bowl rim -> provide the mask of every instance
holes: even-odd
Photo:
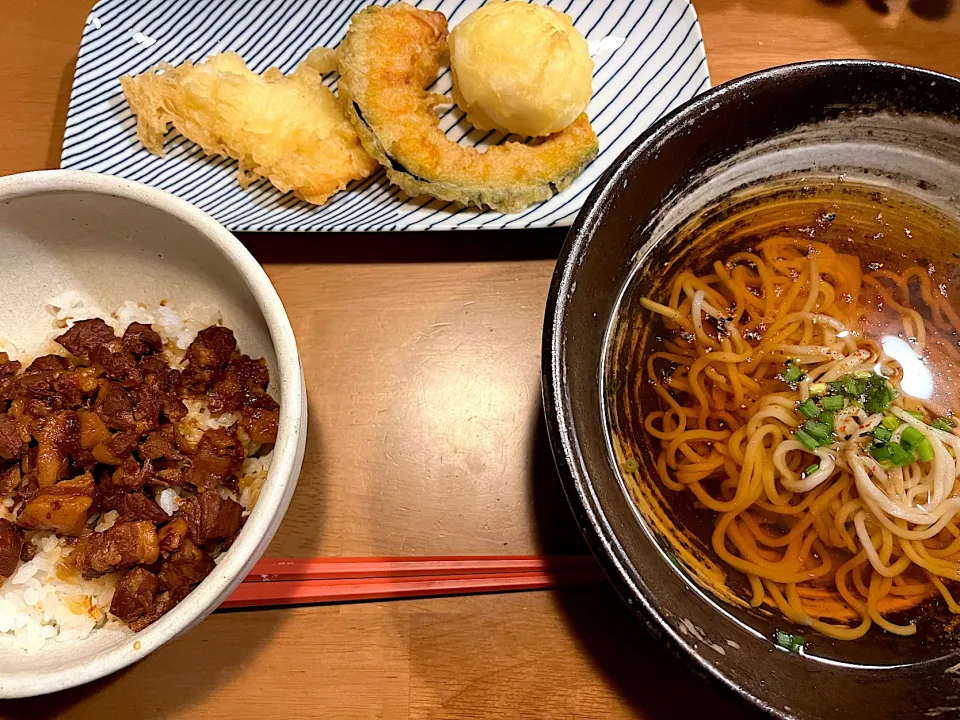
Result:
[[[673,630],[658,607],[661,602],[632,579],[629,557],[606,517],[589,475],[581,452],[563,363],[568,300],[576,283],[581,257],[604,219],[612,194],[622,183],[629,168],[658,153],[661,146],[711,106],[731,101],[738,96],[748,95],[772,82],[787,83],[792,76],[808,72],[845,72],[857,70],[901,74],[915,79],[960,85],[960,79],[930,70],[890,62],[854,59],[827,59],[779,65],[735,78],[712,88],[679,106],[652,125],[627,147],[595,184],[568,233],[560,252],[547,297],[541,351],[542,396],[548,434],[560,480],[579,528],[614,588],[647,629],[692,670],[721,689],[739,696],[773,716],[786,720],[796,717],[792,712],[773,705],[727,676],[719,665],[711,662],[694,648],[694,643]]]
[[[3,673],[0,677],[0,698],[30,697],[70,688],[101,678],[133,663],[200,622],[218,606],[243,579],[263,553],[280,524],[295,488],[303,459],[307,417],[303,376],[293,330],[278,294],[265,271],[241,242],[209,215],[170,193],[122,178],[82,171],[57,169],[28,172],[0,178],[0,202],[36,195],[80,192],[119,197],[157,209],[189,225],[202,235],[241,276],[264,318],[277,361],[280,396],[279,430],[267,479],[257,503],[233,545],[210,574],[183,601],[150,626],[107,649],[56,670]]]

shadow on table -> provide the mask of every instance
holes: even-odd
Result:
[[[69,106],[70,96],[78,57],[73,56],[67,63],[61,76],[53,118],[47,154],[47,168],[59,168],[61,161],[62,142],[64,134]]]
[[[703,0],[696,5],[704,17],[728,7],[742,7],[750,11],[755,21],[759,22],[763,14],[778,16],[788,15],[799,18],[828,20],[842,25],[849,34],[870,51],[871,55],[882,60],[910,64],[912,59],[916,64],[917,48],[906,42],[897,42],[902,22],[916,26],[916,20],[931,24],[931,29],[937,29],[936,24],[947,20],[956,11],[956,0],[862,0],[811,0],[778,3],[767,0]],[[818,46],[817,37],[809,38],[811,51],[817,53],[825,49],[822,45]],[[949,60],[951,55],[945,52],[940,55],[942,60]],[[949,73],[951,68],[936,68]],[[707,35],[708,47],[711,38]]]
[[[330,488],[325,481],[329,475],[331,458],[324,446],[324,428],[318,407],[313,404],[313,388],[308,388],[308,416],[307,439],[302,467],[297,486],[283,520],[265,555],[277,557],[318,556],[332,553],[323,543],[324,532],[328,529],[326,521],[331,503]],[[308,361],[304,360],[305,367],[309,372]]]
[[[139,662],[108,677],[79,687],[40,697],[6,701],[0,706],[0,717],[27,720],[90,717],[93,711],[87,702],[96,697],[96,707],[116,707],[116,717],[137,718],[191,717],[191,709],[203,704],[217,689],[233,681],[236,674],[270,642],[283,613],[257,612],[256,622],[249,621],[252,611],[230,611],[209,617],[197,627],[154,652]],[[238,631],[232,631],[244,615],[249,620]],[[231,629],[223,628],[224,615],[230,615]]]
[[[911,0],[909,4],[910,10],[920,17],[929,20],[938,20],[946,17],[954,10],[954,4],[953,0]],[[871,1],[876,2],[876,0]]]
[[[833,8],[865,6],[874,12],[876,22],[863,22],[865,15],[851,16],[851,21],[846,23],[853,34],[874,29],[881,22],[892,17],[913,15],[925,21],[934,22],[946,19],[955,10],[955,0],[909,0],[905,3],[900,0],[817,0],[804,3],[783,4],[771,3],[767,0],[712,0],[717,5],[733,4],[742,5],[758,11],[768,11],[779,14],[786,12],[807,15],[821,15]],[[838,16],[842,20],[846,19]]]
[[[908,0],[906,10],[925,20],[933,21],[944,19],[953,11],[954,0]],[[861,0],[870,8],[880,15],[887,15],[897,3],[886,0]],[[846,5],[851,0],[817,0],[823,5]]]
[[[651,720],[681,717],[737,718],[743,720],[766,718],[742,700],[699,676],[655,640],[632,614],[610,586],[599,587],[561,590],[556,593],[557,600],[583,648],[590,654],[609,680],[642,716]],[[542,553],[563,554],[588,551],[563,492],[554,463],[541,408],[536,417],[534,456],[531,462],[535,520]]]
[[[942,20],[953,12],[953,0],[907,0],[906,11],[926,20]],[[847,5],[857,2],[861,2],[880,16],[886,16],[900,7],[900,3],[895,0],[817,0],[818,5],[827,5],[833,7],[841,5]]]
[[[241,233],[237,236],[261,264],[306,263],[353,264],[388,263],[451,263],[556,259],[566,234],[566,228],[547,228],[543,229],[456,232],[450,231],[392,233]]]

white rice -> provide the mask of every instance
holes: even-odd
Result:
[[[182,313],[164,301],[153,309],[127,299],[115,313],[109,314],[104,312],[84,295],[76,291],[67,291],[53,298],[47,303],[61,327],[70,327],[77,321],[101,317],[120,335],[133,321],[151,325],[164,341],[181,350],[186,350],[200,330],[211,325],[219,324],[222,320],[221,312],[208,306],[192,305]],[[58,329],[53,336],[59,335],[62,331]]]
[[[4,338],[0,338],[0,352],[5,352],[10,360],[18,360],[25,357],[25,350],[19,347],[14,343]]]
[[[32,654],[42,648],[49,639],[64,642],[84,638],[94,629],[108,623],[123,626],[118,620],[108,618],[108,611],[118,578],[116,574],[85,581],[76,569],[69,569],[62,561],[74,551],[65,540],[60,540],[49,532],[35,532],[28,541],[38,550],[30,562],[22,564],[15,573],[0,586],[0,631],[14,646]]]
[[[106,626],[125,629],[126,625],[109,614],[109,606],[122,572],[88,580],[62,562],[74,551],[68,541],[48,532],[25,533],[26,541],[38,548],[35,556],[0,585],[0,636],[29,654],[37,652],[49,641],[65,642],[84,638],[95,629]],[[176,368],[184,352],[202,328],[222,322],[220,313],[207,307],[191,307],[183,313],[166,303],[152,309],[127,300],[116,313],[107,314],[79,292],[67,291],[48,301],[57,328],[50,335],[51,340],[79,320],[102,318],[120,335],[132,321],[152,325],[164,341],[166,359]],[[238,492],[224,493],[244,506],[244,517],[253,509],[268,474],[271,453],[263,457],[248,457],[242,466]],[[211,414],[205,403],[187,399],[188,415],[179,422],[179,431],[195,446],[206,429],[229,426],[240,418],[237,413]],[[179,488],[164,488],[155,493],[155,500],[168,515],[173,515],[181,501]],[[116,510],[92,517],[89,524],[96,533],[109,529],[119,519]],[[0,352],[8,352],[12,359],[28,360],[27,353],[12,343],[0,338]],[[15,521],[16,516],[13,498],[0,500],[0,517]],[[248,454],[258,451],[260,446],[238,431]]]
[[[195,447],[200,440],[205,430],[228,427],[239,420],[239,413],[225,413],[215,416],[211,413],[204,402],[189,398],[184,400],[188,413],[182,420],[178,421],[178,429],[182,437],[191,447]]]
[[[253,509],[259,497],[263,485],[267,477],[272,457],[272,451],[261,457],[250,457],[245,460],[241,469],[242,475],[238,481],[239,493],[239,501],[244,507],[247,514]]]
[[[164,488],[157,494],[155,499],[158,504],[167,514],[172,516],[178,508],[179,491],[175,488]]]

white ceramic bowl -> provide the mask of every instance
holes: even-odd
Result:
[[[220,309],[224,324],[235,332],[241,351],[254,357],[263,356],[270,367],[271,389],[280,402],[279,432],[268,477],[258,501],[235,543],[210,575],[186,599],[152,625],[135,635],[127,630],[99,629],[80,642],[49,642],[36,654],[28,655],[0,637],[0,698],[39,695],[86,683],[131,664],[202,620],[230,594],[264,551],[278,527],[291,498],[302,463],[306,433],[306,398],[295,338],[280,299],[262,268],[234,236],[208,215],[168,193],[119,178],[74,171],[53,170],[0,178],[0,337],[26,349],[39,347],[53,330],[47,301],[67,289],[79,290],[109,312],[128,299],[155,306],[165,299],[178,309],[200,304]]]

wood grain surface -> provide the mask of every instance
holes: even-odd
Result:
[[[243,236],[243,240],[267,269],[291,317],[302,355],[310,404],[310,437],[297,495],[269,553],[276,555],[370,555],[575,552],[584,548],[558,485],[540,417],[539,354],[544,302],[563,232]],[[218,613],[189,634],[111,678],[51,697],[0,704],[0,716],[29,718],[144,717],[173,718],[299,717],[416,718],[453,717],[751,717],[752,711],[693,675],[655,643],[607,589]],[[815,58],[852,57],[887,59],[960,75],[960,10],[949,0],[700,0],[696,2],[714,83],[772,65]],[[0,175],[57,166],[77,47],[91,0],[0,0]]]

